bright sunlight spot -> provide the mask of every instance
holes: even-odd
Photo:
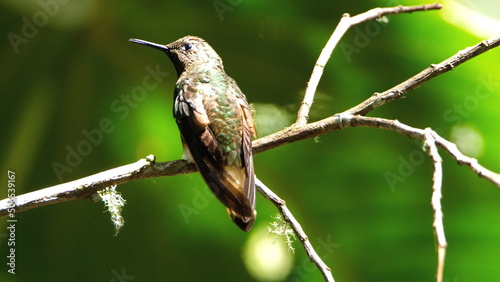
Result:
[[[478,132],[473,128],[469,126],[463,125],[457,125],[452,128],[450,135],[451,142],[455,143],[460,151],[466,155],[472,157],[476,158],[482,153],[483,149],[483,139],[479,132]]]
[[[280,281],[285,279],[290,272],[293,265],[293,253],[289,250],[287,245],[281,237],[277,237],[268,232],[267,226],[263,225],[258,225],[250,235],[244,247],[243,260],[250,274],[258,281]]]
[[[480,38],[486,39],[498,35],[500,28],[500,20],[487,15],[486,13],[496,9],[496,13],[500,7],[500,2],[496,0],[468,1],[449,0],[441,2],[445,7],[442,11],[443,18],[448,22]]]

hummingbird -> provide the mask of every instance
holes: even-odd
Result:
[[[159,50],[166,54],[174,65],[178,78],[174,91],[174,102],[173,113],[180,132],[185,157],[189,162],[194,162],[206,184],[222,204],[224,204],[230,217],[235,224],[245,232],[250,230],[256,217],[255,204],[255,179],[252,152],[252,137],[256,138],[256,132],[251,109],[244,95],[234,80],[226,74],[221,58],[205,40],[194,36],[186,36],[169,44],[163,45],[138,39],[130,39],[129,41],[151,47]]]

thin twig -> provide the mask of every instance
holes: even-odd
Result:
[[[441,9],[443,5],[436,3],[435,4],[414,6],[402,6],[386,8],[375,8],[364,13],[352,17],[348,14],[343,14],[341,19],[319,56],[316,62],[306,88],[305,95],[298,113],[295,125],[303,125],[307,123],[309,112],[313,102],[317,87],[322,76],[326,64],[329,60],[334,49],[340,40],[349,28],[361,23],[380,18],[386,15],[390,14],[409,13],[417,11],[423,11]]]
[[[463,63],[479,55],[496,47],[500,46],[500,36],[482,41],[474,46],[466,48],[458,52],[451,57],[437,64],[432,64],[424,70],[396,86],[381,93],[376,93],[368,99],[346,111],[342,112],[346,114],[359,115],[365,115],[374,109],[404,96],[409,92],[419,87],[423,84],[431,79],[454,69]]]
[[[444,149],[454,157],[458,164],[467,166],[475,173],[479,176],[488,180],[494,183],[500,188],[500,174],[494,172],[487,169],[478,163],[477,159],[469,157],[461,153],[455,144],[447,140],[440,136],[437,133],[433,134],[437,144]]]
[[[429,128],[425,128],[425,145],[428,149],[429,155],[433,160],[434,167],[433,184],[433,192],[431,200],[431,203],[434,210],[434,220],[433,227],[434,227],[438,244],[438,264],[436,276],[436,282],[443,282],[444,264],[447,244],[443,222],[443,215],[441,203],[442,193],[442,180],[443,176],[442,165],[442,159],[438,152],[434,136],[434,131]]]
[[[331,270],[323,261],[316,252],[303,229],[300,224],[295,218],[286,205],[286,202],[278,196],[270,189],[256,177],[255,182],[257,188],[260,193],[269,200],[276,206],[283,216],[285,221],[290,225],[301,242],[309,258],[318,268],[326,281],[333,282],[334,280],[332,275]]]
[[[303,125],[307,123],[309,112],[313,102],[317,87],[322,76],[324,68],[330,57],[335,47],[341,38],[343,36],[350,26],[349,22],[350,18],[348,14],[344,14],[341,19],[338,25],[332,34],[330,38],[320,54],[320,55],[314,67],[306,88],[304,98],[299,109],[295,125]]]
[[[425,140],[425,130],[409,126],[402,123],[397,120],[393,120],[380,118],[367,117],[358,115],[353,116],[349,115],[339,115],[339,123],[342,123],[344,127],[353,127],[358,126],[378,128],[391,130],[405,135],[411,138]],[[460,151],[455,144],[442,137],[434,131],[432,131],[432,135],[437,145],[445,150],[456,160],[458,164],[466,166],[479,176],[491,182],[500,188],[500,174],[494,172],[480,165],[476,159],[466,156],[462,153]]]

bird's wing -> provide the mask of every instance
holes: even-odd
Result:
[[[193,91],[200,91],[193,88],[190,81],[186,81],[176,88],[174,107],[174,113],[183,141],[187,146],[195,163],[208,186],[220,201],[226,206],[231,217],[236,224],[245,231],[249,230],[254,219],[255,193],[251,143],[253,120],[250,127],[243,107],[240,107],[244,117],[242,124],[242,137],[239,161],[229,164],[226,161],[223,148],[217,139],[212,128],[212,124],[206,111],[202,95]]]
[[[242,97],[237,99],[239,105],[243,116],[242,145],[242,155],[245,171],[245,180],[244,191],[246,198],[250,200],[250,204],[254,209],[255,205],[255,181],[253,161],[252,144],[252,137],[256,138],[257,136],[252,113],[251,109],[244,97]]]

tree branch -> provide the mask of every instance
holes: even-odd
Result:
[[[346,12],[341,19],[321,53],[314,67],[305,92],[304,98],[299,109],[295,125],[303,125],[307,123],[309,111],[314,99],[315,93],[323,72],[324,68],[337,44],[346,32],[350,28],[358,24],[380,18],[386,15],[390,14],[409,13],[417,11],[423,11],[441,9],[442,5],[438,3],[416,6],[408,6],[410,7],[401,6],[389,8],[375,8],[364,13],[351,17]]]
[[[500,36],[498,36],[493,38],[486,40],[458,52],[451,57],[437,64],[432,64],[427,68],[414,76],[394,87],[381,93],[376,93],[371,97],[358,105],[344,112],[345,113],[355,115],[365,115],[374,109],[394,100],[401,98],[409,92],[419,87],[423,84],[431,79],[454,69],[463,63],[475,57],[500,45]]]
[[[164,176],[169,176],[194,172],[197,170],[194,164],[189,163],[185,160],[178,160],[169,162],[155,163],[155,157],[151,155],[134,163],[115,168],[73,181],[19,195],[14,198],[15,202],[15,212],[17,213],[31,209],[57,203],[78,199],[91,199],[96,192],[107,187],[133,181],[138,179],[153,178]],[[12,208],[12,202],[9,197],[0,201],[0,217],[6,216],[9,212],[9,208]]]
[[[392,120],[380,118],[366,117],[358,115],[353,116],[351,115],[339,114],[337,116],[344,127],[354,127],[358,126],[378,128],[391,130],[402,134],[414,139],[420,139],[425,140],[425,130],[423,129],[416,128],[403,124],[397,120]],[[458,164],[467,166],[475,173],[479,176],[491,182],[500,188],[500,174],[491,171],[480,165],[476,159],[466,156],[458,150],[457,146],[453,143],[440,136],[434,131],[432,131],[432,135],[437,145],[445,150],[456,160]]]
[[[333,282],[334,279],[331,273],[331,269],[325,264],[316,252],[309,240],[308,237],[302,228],[300,224],[295,218],[286,205],[286,202],[279,197],[270,189],[256,177],[255,183],[259,191],[264,197],[272,202],[276,206],[283,216],[285,221],[290,225],[299,239],[303,246],[307,254],[310,259],[318,268],[321,272],[325,280],[326,281]]]
[[[429,151],[429,155],[433,160],[434,165],[433,186],[433,194],[431,199],[431,203],[434,210],[434,221],[433,226],[435,230],[438,244],[438,265],[436,278],[437,282],[442,282],[444,270],[444,263],[447,245],[443,222],[443,215],[441,203],[442,193],[441,191],[443,174],[442,169],[442,159],[437,149],[434,133],[436,133],[429,128],[425,128],[425,145]]]

